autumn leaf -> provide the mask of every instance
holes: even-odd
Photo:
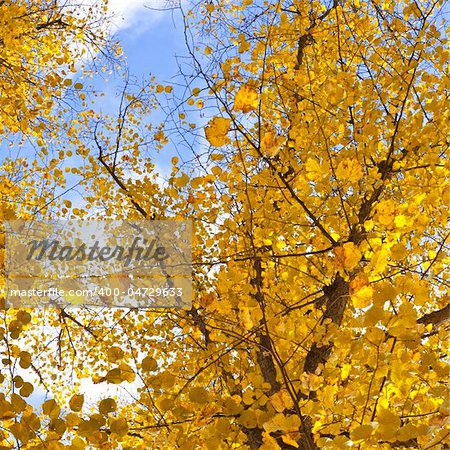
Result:
[[[199,387],[195,387],[190,390],[189,394],[189,398],[192,402],[197,403],[203,404],[208,402],[208,395],[207,391],[203,388]]]
[[[226,118],[220,117],[214,117],[208,124],[205,128],[205,134],[206,138],[211,145],[215,147],[220,147],[225,145],[231,141],[227,135],[230,127],[231,120]]]
[[[362,425],[357,427],[351,432],[350,436],[353,441],[364,441],[368,439],[372,434],[375,428],[371,425]]]
[[[142,369],[145,371],[154,371],[158,368],[157,363],[155,359],[149,356],[148,356],[144,358],[141,363]]]
[[[51,418],[55,418],[59,416],[61,410],[60,408],[54,399],[52,399],[45,401],[42,405],[42,409],[43,413],[51,417]]]
[[[258,106],[258,93],[256,89],[246,84],[240,86],[235,96],[233,109],[237,111],[241,111],[245,113],[251,112],[253,110]]]
[[[115,419],[110,422],[110,429],[112,433],[114,433],[120,437],[121,437],[125,436],[128,431],[128,425],[125,419],[121,418],[117,418],[119,419]]]
[[[70,399],[69,404],[70,409],[75,412],[81,411],[82,408],[84,403],[84,395],[80,394],[82,395],[75,395]]]
[[[357,266],[361,259],[362,255],[360,251],[353,242],[348,242],[334,249],[335,261],[335,265],[337,269],[343,269],[348,271],[353,269]]]
[[[142,76],[126,53],[149,49],[138,40],[130,47],[109,39],[111,6],[102,1],[87,5],[42,1],[0,0],[0,139],[2,144],[0,217],[4,225],[0,231],[0,388],[0,448],[114,448],[219,449],[225,448],[331,450],[445,446],[448,432],[448,364],[444,343],[449,304],[450,256],[449,252],[448,65],[447,35],[441,12],[444,2],[353,1],[344,7],[338,2],[304,2],[260,5],[251,0],[200,2],[187,5],[181,23],[186,55],[178,61],[179,75],[169,86],[158,73]],[[30,222],[75,219],[116,223],[124,220],[138,237],[143,221],[190,221],[193,235],[181,243],[177,235],[166,236],[180,259],[162,264],[160,277],[150,278],[143,261],[142,273],[110,278],[109,287],[120,304],[91,306],[92,299],[74,293],[40,297],[39,308],[28,308],[29,295],[12,296],[8,289],[19,283],[70,287],[67,280],[11,276],[8,229],[24,235]],[[164,283],[163,295],[129,295],[143,283],[150,289]],[[161,27],[164,56],[170,59],[171,31]],[[100,280],[82,277],[81,288]],[[17,250],[25,254],[28,240],[23,238]],[[110,102],[117,83],[119,97]]]
[[[351,159],[343,159],[338,165],[336,172],[336,177],[341,180],[347,180],[351,182],[356,183],[364,176],[362,167],[357,160]]]

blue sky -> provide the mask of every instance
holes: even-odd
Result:
[[[183,32],[183,24],[180,10],[155,11],[145,6],[163,6],[162,1],[158,0],[110,0],[110,11],[114,16],[110,30],[116,39],[121,45],[129,74],[139,82],[154,76],[157,82],[164,85],[174,83],[178,70],[176,56],[183,56],[187,54]],[[95,91],[104,93],[104,97],[97,99],[93,109],[116,118],[120,100],[120,94],[124,85],[123,73],[107,75],[99,74],[84,85],[92,84]],[[179,149],[173,145],[169,144],[158,154],[152,152],[152,161],[155,165],[155,172],[161,175],[162,179],[166,178],[172,169],[171,158],[179,153]],[[63,198],[71,200],[74,205],[81,206],[83,201],[76,191],[70,189],[78,184],[79,179],[67,174],[67,187],[58,191],[64,193]],[[152,116],[152,123],[158,123],[164,120],[164,114],[155,112]],[[66,160],[69,165],[78,165],[77,159],[75,155],[70,161]]]
[[[179,10],[154,11],[145,6],[161,6],[163,1],[155,0],[110,0],[110,8],[114,17],[111,30],[121,45],[126,59],[127,68],[131,76],[139,80],[147,79],[152,75],[156,78],[157,82],[163,84],[172,84],[178,71],[176,56],[186,55],[181,14]],[[100,106],[103,112],[114,116],[117,110],[119,101],[118,94],[123,86],[124,82],[120,74],[115,77],[111,76],[106,84],[103,76],[94,77],[94,87],[105,94]],[[171,160],[168,156],[161,158],[167,162]],[[173,151],[165,152],[173,155]],[[158,119],[163,120],[162,114]]]
[[[117,16],[114,22],[117,37],[120,41],[126,56],[130,73],[140,79],[152,74],[162,83],[170,83],[172,77],[178,72],[175,56],[186,54],[179,12],[156,12],[146,9],[142,0],[138,2],[123,0],[112,1],[113,11]],[[118,99],[114,93],[123,85],[123,81],[119,76],[116,80],[112,77],[106,85],[102,76],[93,80],[96,88],[106,92],[106,96],[102,101],[102,107],[105,113],[114,114]],[[80,393],[89,393],[88,405],[106,395],[120,395],[121,391],[116,386],[104,385],[94,385],[91,380],[83,380],[80,389]],[[36,387],[29,401],[37,407],[46,399],[47,395],[43,389]],[[76,195],[73,191],[63,196],[76,201]],[[128,9],[123,9],[124,3],[128,3]],[[133,389],[133,386],[127,384],[129,389]],[[163,162],[171,158],[163,158]],[[25,376],[28,380],[29,373]],[[168,168],[160,167],[164,170]],[[50,392],[49,397],[53,397]]]
[[[110,24],[110,31],[121,44],[129,74],[139,82],[154,76],[158,83],[165,85],[180,82],[180,78],[176,79],[179,69],[176,56],[186,57],[188,53],[185,44],[183,20],[179,9],[162,9],[156,10],[150,8],[162,8],[172,0],[109,0],[109,10],[113,18]],[[82,83],[88,90],[92,87],[95,91],[104,93],[104,97],[95,99],[94,110],[116,118],[120,100],[119,95],[124,85],[123,74],[119,73],[110,75],[100,74],[89,80],[84,80],[81,71],[74,78]],[[191,129],[188,137],[184,132],[182,136],[173,134],[169,135],[169,144],[158,154],[151,151],[152,161],[156,165],[155,169],[163,178],[167,177],[172,168],[171,160],[173,156],[181,156],[180,160],[192,159],[194,149],[199,147],[190,144],[197,139]],[[27,158],[34,158],[35,152],[30,142],[25,142],[23,146],[14,145],[21,138],[12,135],[7,137],[15,142],[12,146],[8,148],[8,138],[0,142],[1,153],[0,162],[9,155],[13,160],[19,156]],[[66,189],[57,188],[55,195],[70,200],[80,206],[83,202],[76,190],[70,189],[77,186],[79,178],[66,173],[67,181]],[[201,128],[208,120],[212,110],[201,111],[194,106],[186,111],[189,122],[195,122],[199,128],[198,135],[203,136]],[[82,163],[76,155],[64,159],[60,168],[77,166]],[[158,124],[166,118],[163,112],[156,112],[151,115],[152,123]],[[185,96],[184,88],[174,89],[175,97]],[[96,4],[98,0],[84,0],[87,5]],[[89,66],[90,60],[84,61]],[[189,147],[185,148],[187,140]]]
[[[130,25],[119,30],[117,34],[126,55],[131,73],[146,75],[150,72],[155,75],[158,79],[168,81],[177,71],[175,56],[185,53],[183,30],[179,11],[156,12],[143,8],[139,9],[140,17],[130,22]]]
[[[175,55],[186,55],[182,18],[179,10],[154,11],[145,6],[157,8],[164,6],[166,0],[109,0],[110,12],[113,16],[110,30],[120,42],[123,49],[130,75],[139,80],[147,79],[152,75],[162,84],[170,84],[178,70]],[[105,97],[97,102],[96,106],[105,114],[116,116],[119,99],[117,95],[124,83],[122,76],[119,73],[116,77],[110,76],[109,81],[105,83],[105,77],[98,75],[92,81],[95,89],[105,93]],[[21,147],[15,145],[8,147],[9,139],[16,143],[20,138],[12,135],[0,142],[1,154],[0,163],[8,156],[14,159],[19,156],[33,158],[35,153],[33,148],[26,143]],[[170,160],[177,150],[173,147],[161,153],[158,159],[157,163],[162,172],[170,172]],[[74,191],[65,193],[63,198],[76,200],[77,195]],[[69,176],[67,182],[67,189],[74,185],[74,180]],[[75,155],[71,161],[67,159],[64,163],[77,164]],[[95,4],[97,0],[87,0]]]
[[[175,55],[180,55],[185,53],[184,41],[179,12],[156,12],[145,8],[143,0],[138,2],[123,0],[112,1],[112,12],[116,14],[113,26],[126,56],[130,73],[138,78],[148,77],[151,73],[162,83],[170,83],[172,77],[176,74],[177,70]],[[115,93],[123,85],[123,81],[119,76],[117,79],[111,78],[106,86],[103,77],[97,77],[94,81],[95,88],[106,91],[106,98],[102,100],[106,113],[114,114],[117,101]],[[121,390],[110,386],[96,386],[89,380],[84,380],[81,387],[80,392],[90,392],[89,401],[92,402],[105,394],[116,395]],[[42,389],[36,388],[30,399],[33,405],[38,406],[45,400],[46,394]],[[70,198],[75,199],[74,193],[70,193],[63,198]],[[128,8],[123,9],[126,3]],[[176,24],[178,18],[178,27]]]
[[[182,20],[179,10],[156,11],[145,7],[154,5],[156,0],[111,0],[110,10],[114,16],[111,30],[117,37],[121,44],[127,59],[130,72],[138,77],[146,76],[150,73],[156,76],[157,80],[169,82],[177,71],[175,55],[185,54]]]

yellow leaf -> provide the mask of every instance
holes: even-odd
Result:
[[[389,251],[387,247],[383,246],[377,250],[371,258],[370,263],[370,271],[371,275],[375,275],[384,272],[387,267],[388,263]]]
[[[341,180],[347,180],[355,183],[359,181],[363,176],[363,171],[362,167],[356,159],[344,159],[339,163],[335,173],[337,178]]]
[[[361,425],[357,427],[351,432],[350,436],[353,441],[363,441],[370,437],[375,429],[370,425]]]
[[[247,307],[243,307],[239,309],[239,314],[243,327],[248,330],[253,328],[254,324],[251,312],[249,308]]]
[[[362,255],[358,248],[353,242],[348,242],[341,246],[334,249],[335,259],[335,264],[336,268],[340,269],[351,270],[356,267],[361,259]]]
[[[113,362],[120,360],[124,357],[124,352],[120,347],[116,346],[112,346],[108,348],[107,353],[107,357],[108,361]]]
[[[136,375],[134,370],[127,364],[123,363],[119,364],[119,368],[121,372],[121,376],[123,380],[128,382],[131,383],[135,380]]]
[[[82,394],[78,395],[75,395],[70,399],[69,404],[70,409],[75,412],[81,411],[84,401],[84,395]]]
[[[352,366],[349,364],[344,364],[342,365],[341,374],[341,378],[342,380],[346,380],[348,377],[351,371]]]
[[[206,138],[211,145],[216,147],[220,147],[229,143],[231,141],[227,135],[230,126],[231,120],[227,118],[218,117],[214,117],[208,124],[205,128],[205,134]]]
[[[32,384],[28,382],[25,382],[20,389],[19,394],[24,397],[28,397],[33,392],[34,388]]]
[[[395,436],[399,429],[401,425],[401,421],[398,415],[385,408],[379,407],[377,415],[377,420],[379,424],[378,430],[382,439],[389,439]]]
[[[115,400],[111,398],[107,398],[100,401],[99,406],[99,410],[101,414],[105,415],[116,410],[117,406],[117,405]]]
[[[81,421],[78,425],[78,434],[79,434],[83,437],[89,437],[93,435],[93,433],[97,432],[100,426],[100,424],[97,420],[93,420],[92,418],[88,420],[81,420]]]
[[[52,399],[45,401],[42,405],[42,412],[52,418],[56,418],[59,416],[60,412],[60,408],[54,399]]]
[[[394,259],[398,261],[404,259],[407,255],[407,250],[404,244],[400,243],[394,245],[391,249],[391,255]]]
[[[187,174],[183,173],[181,176],[174,179],[174,184],[179,188],[183,188],[189,181],[189,177]]]
[[[189,392],[189,398],[192,402],[197,403],[203,404],[208,402],[208,393],[204,388],[200,387],[193,387]]]
[[[275,132],[270,131],[265,133],[264,133],[263,137],[261,141],[261,148],[262,152],[267,154],[271,156],[275,156],[280,152],[280,148],[278,144],[278,141],[277,136]]]
[[[110,429],[112,433],[114,433],[119,436],[122,437],[127,434],[128,430],[128,426],[127,421],[123,418],[117,418],[119,419],[112,420],[110,423]]]
[[[211,168],[211,172],[216,176],[218,176],[223,172],[222,169],[218,166],[214,166]]]
[[[261,450],[280,450],[281,448],[278,444],[275,438],[270,435],[269,432],[264,432],[263,435],[263,444],[258,448]]]
[[[287,435],[282,435],[281,438],[284,443],[293,447],[298,448],[299,448],[299,446],[297,442],[294,439]]]
[[[306,177],[311,181],[317,181],[323,178],[324,172],[327,169],[322,168],[322,167],[315,158],[308,158],[306,161],[305,165],[306,171]]]
[[[154,139],[159,142],[163,141],[165,139],[165,135],[163,131],[161,130],[154,134]]]
[[[276,411],[279,413],[283,412],[284,410],[292,407],[292,400],[288,392],[284,390],[281,390],[275,394],[270,397],[270,402]]]
[[[223,405],[224,411],[228,414],[233,415],[237,414],[242,411],[241,400],[242,399],[238,396],[236,395],[232,397],[228,397],[223,400]]]
[[[241,111],[247,113],[255,109],[258,105],[258,93],[256,89],[246,84],[241,85],[238,91],[235,96],[234,101],[234,105],[233,109],[237,111]]]
[[[21,368],[27,369],[31,364],[31,357],[30,353],[23,351],[19,354],[20,359],[19,364]]]
[[[351,295],[351,297],[353,304],[356,308],[364,308],[370,305],[372,301],[373,295],[373,288],[369,285],[370,286],[365,286],[363,287],[355,293]]]
[[[263,424],[263,429],[264,428],[266,432],[270,433],[279,430],[283,432],[293,432],[298,430],[298,426],[300,425],[300,421],[298,417],[293,415],[289,416],[284,415],[279,413],[274,416]]]
[[[247,410],[242,411],[238,418],[237,417],[237,422],[241,425],[245,426],[247,428],[255,428],[257,424],[257,418],[256,413],[254,410],[250,409],[245,409]]]
[[[408,441],[417,437],[418,431],[417,427],[411,423],[407,423],[407,424],[399,429],[397,434],[396,434],[395,438],[400,441]]]
[[[141,365],[143,370],[146,371],[154,371],[158,368],[157,363],[155,359],[149,356],[146,356],[142,361]]]
[[[106,378],[107,381],[112,384],[119,384],[123,381],[121,371],[119,368],[114,368],[107,373]]]
[[[87,449],[87,444],[84,440],[77,436],[76,435],[73,439],[69,448],[71,448],[75,450],[84,450],[86,447]]]
[[[27,403],[23,400],[21,396],[15,393],[11,393],[11,404],[15,412],[16,412],[20,413],[24,411],[27,405]]]

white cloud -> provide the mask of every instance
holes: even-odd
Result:
[[[162,12],[151,9],[145,6],[154,7],[154,3],[161,3],[162,7],[164,0],[110,0],[108,5],[110,13],[113,15],[112,26],[112,32],[117,32],[125,29],[132,30],[132,33],[136,35],[146,30],[162,18]]]

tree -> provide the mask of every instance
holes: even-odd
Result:
[[[445,2],[415,1],[294,2],[256,3],[246,0],[241,3],[211,2],[195,6],[184,17],[192,73],[185,74],[191,92],[164,127],[145,126],[147,115],[163,91],[170,95],[172,89],[152,82],[142,90],[124,90],[118,122],[105,120],[94,127],[89,169],[101,178],[94,187],[87,182],[93,206],[103,205],[102,217],[193,220],[194,299],[190,310],[108,310],[101,313],[54,311],[52,327],[59,332],[56,354],[44,349],[40,373],[57,381],[58,401],[63,406],[71,396],[71,414],[61,413],[52,402],[43,412],[66,426],[59,436],[73,437],[73,448],[163,448],[337,449],[448,448],[447,354],[444,345],[448,307],[449,254],[448,57],[442,11]],[[81,409],[81,394],[63,383],[67,375],[48,366],[53,362],[99,384],[138,385],[137,392],[122,399],[103,398],[94,412]],[[192,149],[192,161],[182,151],[166,184],[157,183],[148,151],[154,145],[163,151],[168,139],[180,136]],[[214,113],[205,127],[191,124],[191,107]],[[62,438],[52,436],[55,447]]]
[[[99,60],[99,49],[107,56],[113,45],[107,36],[106,13],[103,3],[98,2],[94,10],[82,5],[53,1],[1,0],[0,5],[0,143],[1,147],[0,172],[0,222],[14,218],[28,219],[50,218],[55,212],[51,205],[58,204],[62,213],[62,193],[67,188],[63,164],[82,145],[76,131],[78,123],[88,118],[91,112],[86,110],[86,94],[82,83],[73,79],[79,75],[87,76],[93,65],[86,62],[92,58]],[[45,393],[41,396],[38,385],[47,391],[52,377],[44,377],[40,371],[40,359],[47,357],[41,353],[42,328],[45,312],[26,309],[5,309],[4,249],[5,237],[3,228],[0,234],[2,275],[0,280],[1,298],[0,352],[1,356],[0,373],[0,448],[51,448],[51,441],[58,443],[66,429],[65,423],[57,417],[60,410],[53,399],[44,402]]]

